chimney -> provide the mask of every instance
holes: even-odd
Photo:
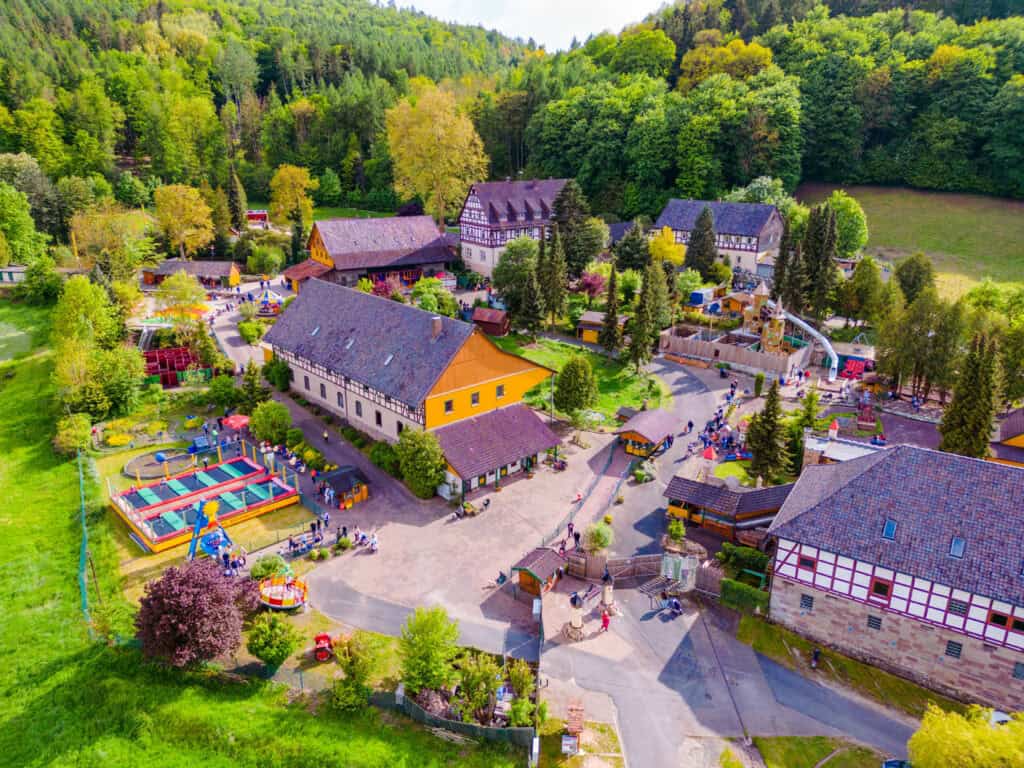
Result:
[[[442,320],[440,316],[431,316],[431,336],[432,340],[436,340],[441,335],[442,329]]]

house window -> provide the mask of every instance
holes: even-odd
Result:
[[[966,544],[965,538],[955,537],[951,541],[949,553],[951,557],[958,559],[962,559],[964,555]]]
[[[322,399],[326,399],[326,387],[324,383],[320,383],[319,387],[320,391],[320,396]]]
[[[1008,629],[1017,632],[1024,632],[1024,619],[1016,618],[1012,618],[1006,614],[995,611],[991,611],[989,615],[988,623],[1001,628]]]
[[[367,384],[363,384],[363,388],[364,392],[366,392],[370,391],[370,386]]]
[[[479,392],[472,392],[471,395],[471,406],[478,406],[480,403],[480,399]]]
[[[948,606],[949,613],[959,616],[966,616],[969,607],[967,602],[954,599],[951,599]]]
[[[360,401],[356,401],[355,406],[355,410],[357,417],[362,417],[362,405]]]
[[[402,432],[404,427],[403,423],[400,421],[396,421],[396,434],[401,435]]]
[[[888,518],[885,522],[882,535],[883,539],[890,540],[894,540],[897,527],[897,521]]]
[[[881,629],[882,623],[882,617],[869,615],[867,618],[867,624],[868,628],[877,631]]]
[[[1013,679],[1024,680],[1024,662],[1017,662],[1014,664]]]
[[[502,383],[502,385],[496,385],[496,398],[499,399],[503,398],[505,395],[505,387]]]
[[[805,594],[801,594],[800,599],[800,609],[803,611],[809,611],[813,610],[814,599],[812,596]]]
[[[444,413],[453,413],[454,407],[453,400],[448,400],[444,402]]]
[[[304,374],[303,380],[304,378],[304,388],[308,391],[310,388],[310,384],[309,377],[305,375]]]
[[[382,414],[378,409],[375,413],[375,422],[376,426],[381,427],[382,425]]]
[[[344,398],[342,392],[338,391],[336,396],[338,408],[344,408]]]
[[[872,580],[870,591],[870,597],[874,599],[883,599],[887,601],[890,598],[892,582],[882,579],[876,578]]]
[[[812,557],[803,555],[798,558],[798,567],[806,569],[814,570],[816,566],[816,559]]]
[[[945,655],[952,658],[957,659],[961,658],[962,650],[962,643],[952,641],[948,641],[946,645]]]

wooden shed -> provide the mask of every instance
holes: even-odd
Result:
[[[512,573],[518,573],[518,585],[525,592],[532,595],[539,596],[553,587],[557,581],[560,570],[566,561],[553,548],[539,547],[532,550],[513,566]]]
[[[677,421],[675,414],[659,409],[636,412],[616,433],[625,448],[626,453],[646,458],[664,445],[671,446]]]
[[[510,321],[507,312],[497,309],[485,307],[477,307],[473,309],[472,322],[479,327],[487,334],[493,336],[504,336],[508,334],[510,329]]]
[[[577,337],[583,341],[589,343],[598,343],[600,331],[603,326],[605,319],[605,313],[594,311],[585,311],[577,323]],[[624,315],[618,315],[618,322],[620,327],[624,327],[628,318]]]

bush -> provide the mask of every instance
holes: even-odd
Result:
[[[247,650],[272,669],[276,669],[288,659],[298,646],[300,639],[298,633],[288,621],[275,613],[261,613],[254,622],[247,641]]]
[[[345,537],[338,540],[333,546],[333,550],[335,554],[340,554],[351,549],[353,545],[351,539]]]
[[[265,379],[280,391],[286,391],[293,377],[293,373],[288,363],[281,359],[276,357],[262,366],[262,373]]]
[[[765,380],[765,375],[763,372],[759,372],[755,375],[754,386],[754,396],[759,397],[763,391]]]
[[[372,463],[394,477],[401,477],[400,461],[394,447],[387,443],[379,442],[373,445],[369,452],[369,457]]]
[[[275,554],[260,556],[250,569],[251,578],[257,581],[285,573],[288,567],[284,559],[279,555]]]
[[[56,434],[53,441],[55,449],[61,454],[73,454],[78,450],[84,450],[89,447],[91,439],[91,425],[89,415],[82,413],[78,413],[62,418],[58,421]]]
[[[402,433],[397,444],[396,449],[400,464],[401,474],[410,490],[419,498],[426,499],[435,495],[437,487],[445,480],[445,460],[437,439],[432,433],[418,430],[406,429]]]
[[[725,541],[720,552],[716,554],[716,558],[724,567],[729,574],[734,576],[745,569],[759,573],[765,573],[770,559],[768,555],[751,547],[734,545]]]
[[[145,424],[144,429],[145,433],[151,436],[155,436],[167,430],[168,424],[166,421],[158,419]]]
[[[766,615],[768,610],[769,600],[769,593],[730,578],[723,578],[721,582],[721,603],[726,606],[745,613],[753,613],[756,611]]]
[[[237,405],[241,397],[241,391],[235,386],[233,378],[227,375],[218,375],[211,380],[207,393],[207,397],[211,403],[221,408],[231,408]]]
[[[240,335],[246,343],[251,345],[256,343],[262,336],[267,327],[261,322],[254,320],[248,321],[244,320],[239,322],[237,327]]]
[[[259,245],[254,248],[247,258],[246,269],[249,274],[275,276],[285,262],[284,254],[280,247],[269,245]]]
[[[333,705],[340,710],[349,711],[361,709],[366,706],[370,692],[369,681],[377,670],[382,653],[381,640],[363,630],[358,630],[336,646],[336,657],[345,677],[334,681],[331,692],[331,700]]]
[[[511,703],[508,716],[510,726],[515,727],[526,727],[532,725],[535,706],[530,699],[517,697]]]
[[[106,436],[105,441],[106,444],[111,447],[125,447],[133,441],[133,435],[126,433],[114,433]]]
[[[680,542],[684,541],[686,532],[685,525],[682,520],[671,520],[668,525],[667,532],[669,539],[676,542]]]
[[[285,444],[289,449],[293,449],[304,441],[304,435],[301,429],[292,427],[286,431]]]
[[[602,519],[605,524],[610,526],[613,522],[613,516],[609,513],[604,515]]]
[[[251,321],[255,319],[258,313],[258,308],[254,302],[243,302],[239,307],[239,313],[244,321]]]
[[[258,440],[264,440],[274,444],[282,443],[292,423],[291,415],[286,406],[275,401],[266,401],[258,405],[250,418],[249,429]]]
[[[596,552],[604,550],[611,546],[614,539],[613,531],[609,525],[603,522],[591,524],[586,530],[584,536],[584,546],[587,551],[592,552]]]
[[[442,607],[427,608],[418,607],[409,617],[402,630],[399,642],[402,678],[410,695],[414,695],[425,689],[437,690],[448,685],[454,678],[453,662],[459,652],[457,644],[458,636],[458,623],[450,619]]]
[[[460,665],[459,688],[455,703],[465,723],[475,719],[480,723],[486,725],[490,720],[493,712],[491,703],[502,679],[500,667],[492,655],[480,652],[470,652],[462,660]]]
[[[508,679],[517,697],[529,698],[535,689],[535,675],[534,671],[524,659],[515,659],[508,665]]]

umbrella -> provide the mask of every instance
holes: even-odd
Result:
[[[239,430],[247,426],[249,422],[249,417],[241,414],[233,414],[223,420],[223,425],[228,428],[236,430]]]
[[[708,446],[703,453],[703,458],[707,460],[714,460],[715,456],[715,451],[712,446]]]

